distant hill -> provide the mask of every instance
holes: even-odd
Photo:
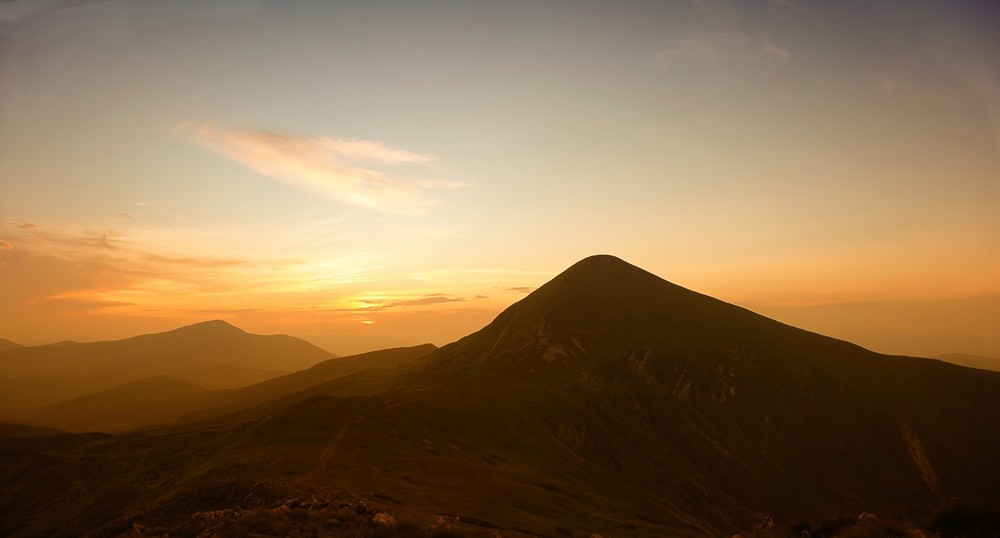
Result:
[[[211,390],[173,376],[154,376],[18,414],[16,418],[22,422],[54,427],[73,432],[104,432],[115,433],[178,422],[189,422],[240,411],[280,399],[303,399],[309,397],[307,390],[337,380],[351,378],[344,392],[372,392],[379,384],[380,376],[390,375],[396,368],[425,356],[438,348],[427,345],[385,350],[349,357],[330,359],[305,370],[269,379],[259,383],[235,389]]]
[[[932,357],[952,353],[958,353],[985,356],[994,356],[1000,352],[1000,336],[992,336],[981,334],[966,334],[949,332],[907,333],[888,331],[872,330],[843,333],[839,336],[880,353],[922,357]]]
[[[254,509],[271,516],[299,509],[303,518],[332,516],[312,501],[335,493],[353,500],[351,514],[386,512],[421,527],[447,524],[455,531],[510,536],[654,536],[724,535],[749,530],[766,516],[788,523],[869,511],[884,515],[918,510],[951,497],[988,499],[1000,478],[1000,428],[994,411],[1000,407],[1000,374],[955,366],[937,360],[879,355],[856,345],[801,330],[681,287],[608,255],[584,259],[500,314],[485,328],[443,348],[405,351],[396,366],[359,372],[330,360],[311,374],[299,373],[240,390],[247,399],[227,400],[206,416],[190,415],[178,426],[119,436],[84,435],[0,441],[0,480],[11,495],[0,495],[0,535],[23,536],[59,533],[113,536],[143,528],[157,535],[212,533],[219,529],[207,513],[235,519]],[[326,367],[353,373],[316,384]],[[294,534],[288,530],[264,529],[261,533]]]
[[[1000,359],[966,354],[953,353],[935,356],[934,358],[958,365],[967,367],[1000,372]]]
[[[11,341],[6,339],[0,338],[0,352],[10,349],[18,348],[22,346]]]
[[[84,343],[62,343],[42,346],[22,347],[0,352],[0,386],[9,390],[0,396],[0,411],[33,408],[108,389],[147,377],[172,374],[198,385],[216,388],[223,384],[219,377],[229,375],[230,384],[241,378],[250,383],[268,377],[263,372],[278,374],[306,368],[330,357],[329,353],[302,340],[284,335],[261,336],[247,333],[223,321],[209,321],[158,334],[144,335],[116,341]]]

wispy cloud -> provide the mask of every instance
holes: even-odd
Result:
[[[769,35],[765,34],[758,35],[756,47],[759,47],[760,55],[766,62],[775,63],[783,63],[787,61],[791,58],[791,53],[786,49],[774,43]]]
[[[387,308],[398,307],[420,306],[424,306],[443,303],[458,302],[463,302],[467,299],[456,297],[432,296],[411,300],[397,301],[386,305]]]
[[[411,176],[401,177],[373,167],[379,165],[425,165],[435,160],[433,156],[390,147],[376,141],[334,138],[323,136],[294,136],[259,130],[225,129],[210,123],[184,123],[175,130],[178,135],[231,159],[262,175],[288,183],[307,190],[325,195],[335,200],[391,213],[416,215],[424,213],[434,202],[427,194],[429,190],[461,186],[456,183]]]
[[[142,315],[149,309],[162,312],[167,310],[186,311],[193,303],[203,307],[239,304],[244,301],[288,307],[310,293],[302,283],[324,287],[352,282],[357,277],[340,270],[341,266],[362,273],[371,267],[365,263],[368,257],[340,252],[337,258],[309,263],[298,260],[260,256],[252,252],[242,252],[237,256],[220,257],[208,246],[194,244],[199,230],[174,229],[164,235],[132,226],[128,230],[67,227],[51,223],[32,228],[19,227],[15,221],[0,221],[0,253],[4,253],[6,279],[0,279],[0,297],[12,303],[35,304],[52,299],[72,299],[101,305],[98,309]],[[332,296],[328,290],[324,295],[327,301]]]
[[[159,264],[175,265],[201,268],[222,267],[248,266],[252,265],[247,260],[239,259],[198,258],[192,257],[174,257],[155,254],[147,254],[145,258],[151,262]]]
[[[803,6],[799,2],[792,0],[771,0],[771,4],[780,6],[797,10],[802,10]]]
[[[783,64],[793,57],[787,49],[779,45],[768,34],[751,35],[738,30],[701,32],[674,41],[666,48],[657,52],[657,59],[665,68],[692,67],[725,68],[730,67],[750,67]]]
[[[508,291],[520,293],[525,293],[525,294],[529,293],[535,289],[534,287],[520,286],[516,286],[514,287],[508,287],[507,290]]]
[[[365,312],[377,312],[391,309],[415,307],[427,306],[444,303],[467,302],[467,298],[447,296],[443,294],[432,294],[412,299],[394,300],[390,300],[382,298],[360,298],[355,301],[358,306],[352,308],[338,309],[338,311]]]
[[[656,57],[660,66],[667,69],[700,68],[723,70],[738,68],[759,68],[786,63],[792,59],[792,52],[766,31],[748,29],[740,12],[736,7],[720,0],[696,0],[691,2],[697,22],[691,26],[690,31],[671,40],[666,47],[657,52]],[[781,6],[798,7],[795,3],[788,1],[777,1]]]

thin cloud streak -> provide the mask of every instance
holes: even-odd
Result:
[[[434,161],[435,157],[390,147],[376,141],[322,137],[291,136],[267,131],[220,128],[210,123],[184,123],[175,130],[177,135],[227,157],[260,174],[330,198],[337,201],[395,214],[420,215],[436,202],[427,195],[428,190],[459,187],[458,183],[414,177],[400,177],[372,168],[370,164],[393,165],[424,165]]]
[[[521,286],[517,286],[513,287],[507,287],[507,291],[522,293],[526,294],[534,291],[535,287]]]
[[[694,25],[689,32],[674,39],[656,54],[657,61],[662,68],[673,69],[705,68],[724,72],[731,69],[759,69],[789,62],[793,56],[790,50],[775,40],[772,35],[762,29],[748,29],[740,12],[734,5],[718,0],[696,0],[690,3],[701,23]],[[782,1],[778,5],[789,7],[798,7],[794,2]]]
[[[418,299],[399,301],[386,305],[386,308],[416,306],[422,306],[453,302],[463,302],[467,299],[455,297],[433,296]]]
[[[433,294],[418,298],[393,301],[387,301],[380,299],[373,299],[363,298],[356,301],[363,306],[340,309],[335,309],[332,311],[347,312],[379,312],[391,309],[417,307],[435,305],[445,303],[465,302],[468,300],[463,297],[451,297],[440,294]]]
[[[729,31],[699,33],[673,42],[670,46],[657,52],[657,59],[665,68],[673,68],[703,66],[714,68],[739,67],[753,67],[782,64],[790,60],[791,54],[788,50],[774,42],[768,34],[752,35],[737,30]]]
[[[803,6],[796,2],[792,0],[772,0],[772,4],[775,4],[780,6],[797,10],[804,10]]]

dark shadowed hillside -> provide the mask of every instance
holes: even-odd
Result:
[[[68,434],[68,432],[54,429],[28,425],[8,423],[0,423],[0,439],[23,438],[40,437],[54,435]]]
[[[145,425],[165,422],[164,417],[173,418],[168,406],[174,401],[187,398],[207,390],[202,387],[168,376],[154,376],[125,384],[111,389],[74,398],[61,403],[42,407],[22,415],[23,420],[32,424],[53,427],[76,432],[91,432],[95,431],[112,432],[124,431]]]
[[[988,497],[1000,479],[1000,429],[994,411],[1000,407],[1000,374],[959,367],[933,360],[879,355],[849,343],[800,330],[675,285],[608,255],[581,261],[510,308],[483,329],[441,349],[411,352],[394,367],[355,373],[317,384],[309,371],[241,390],[256,403],[231,414],[145,434],[6,440],[0,446],[3,459],[0,531],[16,536],[62,529],[101,529],[98,535],[142,529],[205,528],[205,512],[255,508],[273,515],[312,496],[349,494],[399,518],[425,525],[452,522],[454,531],[497,531],[504,536],[637,536],[726,534],[751,528],[766,515],[787,522],[862,511],[893,513],[936,504],[949,497]],[[313,368],[336,368],[337,360]]]

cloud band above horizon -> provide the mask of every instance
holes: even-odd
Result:
[[[257,173],[330,198],[339,202],[360,206],[388,213],[411,215],[422,215],[435,201],[427,196],[427,190],[462,186],[458,183],[417,177],[398,177],[370,165],[425,165],[437,159],[433,156],[390,147],[376,141],[315,136],[292,136],[264,130],[225,129],[208,122],[186,122],[174,129],[177,135],[231,159]]]

